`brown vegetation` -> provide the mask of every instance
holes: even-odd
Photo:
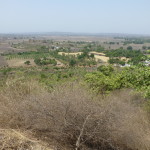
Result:
[[[32,150],[30,149],[39,150],[53,150],[49,148],[46,148],[46,144],[45,147],[43,143],[43,145],[37,140],[30,136],[30,134],[25,132],[12,129],[1,129],[0,132],[0,138],[1,136],[0,145],[0,149],[3,150]]]
[[[7,82],[7,86],[4,90],[0,92],[0,125],[1,131],[5,130],[0,136],[0,144],[4,146],[4,150],[12,144],[16,144],[16,148],[11,147],[8,149],[25,149],[26,144],[26,140],[30,150],[35,143],[32,141],[37,141],[37,144],[42,143],[47,143],[47,145],[53,141],[58,142],[54,144],[70,148],[67,149],[99,150],[146,150],[150,149],[150,132],[149,121],[145,112],[141,109],[139,105],[142,101],[142,98],[131,93],[131,91],[124,90],[120,92],[115,93],[103,100],[99,97],[95,97],[89,94],[84,88],[77,84],[72,83],[60,87],[56,87],[51,93],[42,88],[34,81],[24,82],[26,81],[13,81],[15,80]],[[18,135],[18,131],[25,131],[30,133],[28,139],[35,139],[33,140],[27,140],[28,133],[27,136],[23,136],[23,141],[18,142],[18,138],[13,138]],[[24,144],[24,147],[19,148]],[[33,149],[37,149],[33,146]],[[6,133],[7,136],[3,135]]]
[[[8,65],[5,59],[3,58],[5,57],[0,56],[0,67],[3,67]]]

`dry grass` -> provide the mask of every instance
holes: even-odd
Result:
[[[107,63],[109,59],[109,57],[103,56],[94,55],[95,60],[97,61],[101,61],[105,63]]]
[[[94,51],[90,51],[89,54],[92,54],[101,56],[105,56],[106,54]]]
[[[104,53],[101,53],[93,51],[88,54],[94,54],[94,57],[96,61],[101,61],[105,63],[107,63],[109,59],[109,57],[106,57]]]
[[[44,146],[44,144],[41,144],[37,139],[33,139],[33,137],[29,136],[31,135],[17,130],[11,129],[1,129],[0,132],[0,150],[54,150],[46,147],[48,146]]]
[[[83,52],[70,53],[60,52],[58,52],[59,55],[63,55],[67,56],[68,55],[73,56],[77,56],[82,54]]]
[[[34,59],[19,59],[15,58],[17,59],[6,60],[9,67],[20,67],[21,66],[26,67],[29,65],[24,64],[26,61],[30,61],[30,65],[28,66],[36,66],[35,62],[34,64]]]
[[[101,100],[100,98],[94,98],[82,87],[77,84],[72,83],[70,84],[55,88],[53,92],[49,93],[35,82],[31,81],[27,82],[16,81],[14,82],[8,82],[6,88],[0,94],[0,124],[1,129],[11,129],[11,131],[17,130],[24,131],[31,131],[32,139],[38,139],[44,143],[49,143],[53,140],[60,144],[60,143],[67,147],[68,145],[70,149],[103,150],[150,150],[150,132],[149,121],[145,112],[141,109],[139,105],[142,100],[139,96],[134,95],[130,92],[126,90],[115,93],[105,99]],[[0,143],[5,143],[5,140],[3,141],[0,137]],[[6,137],[6,143],[10,143],[7,145],[11,145],[11,142],[8,142]],[[13,133],[11,137],[15,136],[17,133]],[[31,140],[28,141],[32,144],[33,144]],[[20,143],[24,143],[25,137],[24,140]]]
[[[6,61],[3,56],[0,56],[0,67],[3,67],[8,65]]]

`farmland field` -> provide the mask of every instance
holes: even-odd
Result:
[[[28,66],[36,66],[36,64],[35,64],[33,59],[20,59],[16,58],[16,59],[7,60],[8,66],[11,67],[21,67],[21,66],[25,67],[28,65],[24,64],[26,61],[30,61],[30,65]]]
[[[59,52],[57,53],[60,55],[66,55],[64,56],[68,55],[73,56],[81,55],[83,53],[81,52],[71,53]]]
[[[36,66],[36,65],[34,61],[36,59],[42,59],[40,58],[44,59],[45,58],[50,59],[54,59],[51,55],[50,53],[36,52],[22,52],[24,53],[8,54],[3,57],[3,58],[6,63],[7,61],[8,66],[11,67],[16,67],[25,66],[23,67],[32,66]],[[64,64],[58,60],[56,59],[55,59],[57,63],[57,66],[61,67],[65,65]],[[25,62],[28,61],[30,62],[30,65],[26,65]]]
[[[20,53],[14,54],[8,55],[10,54],[6,55],[5,54],[5,58],[8,60],[15,59],[32,59],[44,57],[48,57],[51,55],[48,53],[44,53],[30,52],[26,52],[24,53]]]
[[[6,59],[5,61],[4,57],[0,56],[0,67],[7,66],[8,65]]]
[[[96,60],[96,61],[100,61],[100,60],[105,63],[107,63],[109,59],[109,57],[103,56],[94,55],[94,56]]]
[[[94,54],[94,57],[96,61],[101,61],[105,63],[107,63],[109,59],[109,57],[106,57],[104,53],[93,52],[93,51],[88,54]],[[83,52],[69,53],[62,52],[58,52],[59,55],[63,55],[68,56],[66,55],[73,56],[77,56],[82,54]]]

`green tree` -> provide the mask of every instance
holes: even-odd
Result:
[[[41,59],[39,58],[37,58],[34,60],[35,64],[40,65],[41,65]]]
[[[71,67],[74,67],[76,64],[77,62],[75,61],[77,60],[71,59],[69,63],[70,68]]]
[[[103,73],[104,75],[108,76],[114,72],[114,68],[110,65],[107,66],[103,65],[101,67],[100,65],[97,69],[98,71]]]
[[[129,46],[128,45],[127,50],[133,50],[132,46]]]
[[[142,46],[143,51],[144,50],[148,48],[146,46]]]
[[[30,65],[30,61],[25,61],[27,62],[23,62],[25,63],[23,64]]]
[[[94,73],[89,73],[85,75],[85,80],[88,84],[89,86],[94,92],[99,93],[103,95],[107,94],[108,93],[114,89],[115,89],[114,82],[116,80],[114,80],[108,76],[105,75],[101,72],[92,72]]]
[[[94,58],[94,54],[91,54],[90,56],[93,60]]]

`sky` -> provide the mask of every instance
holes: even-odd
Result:
[[[0,0],[0,33],[18,33],[41,32],[63,32],[86,33],[113,33],[144,34],[150,34],[150,0]]]

